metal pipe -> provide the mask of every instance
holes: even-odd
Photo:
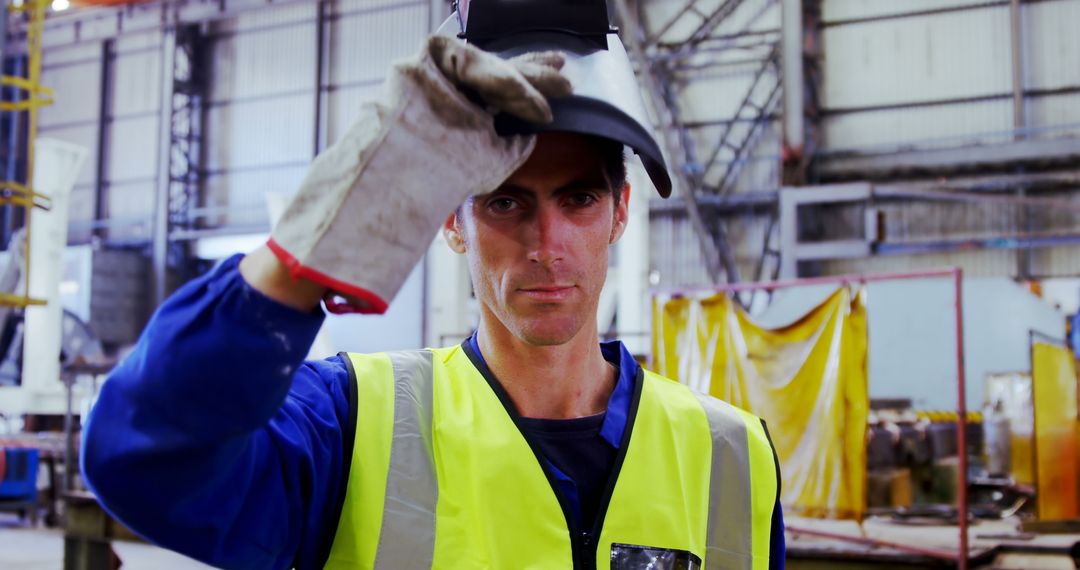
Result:
[[[159,129],[157,167],[157,176],[152,224],[151,259],[152,263],[151,280],[151,308],[159,306],[165,300],[169,231],[169,194],[171,178],[171,151],[172,143],[174,79],[177,32],[176,27],[168,27],[162,31],[160,83],[161,89],[159,104]]]
[[[326,101],[324,87],[329,81],[328,53],[330,52],[329,39],[327,32],[326,16],[329,9],[327,0],[320,0],[316,8],[317,12],[315,23],[315,49],[314,116],[314,133],[312,156],[317,156],[327,145],[327,135],[328,127]]]
[[[94,220],[102,220],[108,218],[108,185],[107,181],[110,143],[109,138],[113,92],[112,86],[114,41],[110,39],[102,42],[100,56],[101,71],[100,76],[99,94],[100,98],[97,122],[97,146],[98,150],[95,172],[95,183]],[[106,237],[105,232],[95,227],[93,234],[100,238]]]
[[[785,529],[793,533],[837,540],[876,547],[885,547],[897,550],[927,556],[936,559],[954,561],[958,559],[957,554],[949,551],[922,547],[867,537],[861,537],[825,531],[802,528],[785,525]]]
[[[802,0],[783,0],[781,18],[782,22],[781,51],[782,80],[783,90],[782,117],[783,121],[782,146],[801,154],[804,143],[805,131],[805,113],[804,90],[805,86],[803,52],[803,9]]]
[[[827,21],[822,22],[822,28],[829,28],[907,18],[914,18],[983,9],[996,8],[1007,5],[1010,0],[994,0],[981,3],[965,4],[905,12]],[[900,2],[894,5],[902,5]]]
[[[1023,139],[1022,132],[1026,125],[1024,103],[1023,76],[1023,62],[1020,0],[1010,0],[1010,26],[1012,81],[1013,125],[1017,132],[1016,140]]]
[[[1007,250],[1028,249],[1080,245],[1080,234],[1075,233],[1061,234],[1049,233],[975,239],[947,240],[938,240],[927,242],[891,243],[880,243],[875,245],[875,253],[882,255],[901,255],[989,249]]]
[[[856,147],[836,147],[818,150],[816,157],[842,157],[869,154],[888,154],[926,151],[951,150],[958,146],[974,146],[987,144],[990,139],[1000,139],[1004,142],[1012,142],[1007,140],[1016,133],[1011,130],[986,131],[962,135],[926,138],[899,145],[895,143],[873,144]],[[1024,128],[1025,135],[1042,135],[1073,136],[1080,132],[1080,123],[1071,123]],[[1033,89],[1026,92],[1029,98],[1036,96]],[[1075,91],[1080,94],[1080,86]]]
[[[1080,202],[1060,199],[1035,197],[1024,195],[999,195],[961,190],[950,190],[944,186],[939,190],[932,189],[926,190],[899,187],[899,188],[880,187],[874,186],[873,193],[874,198],[890,197],[952,202],[975,202],[1030,207],[1038,207],[1062,211],[1074,211],[1080,213]]]
[[[839,284],[866,283],[882,281],[930,278],[944,278],[953,276],[956,270],[952,268],[919,271],[877,274],[854,274],[790,279],[770,282],[744,282],[706,286],[701,286],[674,288],[660,288],[652,289],[652,294],[666,294],[675,295],[706,292],[740,292],[754,290],[775,290],[795,287],[828,284]]]
[[[963,314],[962,269],[958,267],[952,270],[954,283],[957,369],[957,380],[958,402],[957,406],[958,418],[957,442],[958,450],[958,499],[959,551],[958,566],[959,570],[966,570],[968,565],[969,543],[967,471],[966,424],[966,389]]]
[[[961,97],[943,98],[882,104],[847,107],[837,107],[823,108],[820,112],[823,117],[829,117],[847,114],[921,108],[950,105],[966,105],[977,103],[995,101],[1011,98],[1015,95],[1011,91]],[[1058,87],[1032,89],[1024,91],[1023,95],[1030,98],[1069,95],[1080,92],[1080,85],[1066,85]],[[1015,127],[1021,128],[1023,133],[1028,131],[1025,127]]]

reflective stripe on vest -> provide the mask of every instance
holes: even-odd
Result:
[[[570,531],[559,500],[527,442],[480,372],[459,347],[369,355],[347,355],[358,387],[356,436],[345,501],[326,568],[569,568],[572,564]],[[772,516],[778,486],[772,448],[758,419],[712,398],[693,395],[686,387],[646,372],[628,420],[629,442],[597,541],[596,567],[609,568],[612,545],[627,544],[689,552],[703,560],[706,568],[767,569]]]

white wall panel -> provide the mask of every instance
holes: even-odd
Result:
[[[265,196],[269,193],[293,194],[299,187],[307,170],[306,165],[297,166],[226,173],[209,176],[206,180],[207,205],[211,207],[224,208],[228,210],[224,215],[207,218],[208,223],[221,225],[230,224],[268,224]]]
[[[680,91],[680,109],[684,122],[694,122],[727,119],[733,117],[743,99],[751,87],[758,64],[753,64],[740,72],[710,75],[700,74]],[[774,84],[778,80],[774,76],[762,78],[763,83],[758,88]]]
[[[62,125],[96,120],[99,114],[100,98],[101,63],[99,58],[87,62],[67,64],[47,67],[43,67],[41,83],[54,91],[54,104],[40,108],[39,126]]]
[[[358,82],[368,82],[384,77],[393,61],[411,55],[417,51],[429,28],[427,2],[411,3],[398,6],[343,16],[333,22],[331,36],[330,80],[333,85],[347,85]]]
[[[114,221],[115,225],[110,227],[108,232],[110,237],[114,239],[148,239],[152,230],[152,218],[156,181],[113,182],[109,184],[106,205],[107,210],[106,217]]]
[[[340,139],[356,119],[364,102],[374,100],[382,92],[382,82],[372,84],[332,90],[327,98],[327,139],[332,143]]]
[[[153,179],[157,174],[158,144],[159,137],[158,128],[159,118],[153,115],[139,117],[116,119],[110,124],[110,134],[111,146],[106,167],[110,186],[116,182]]]
[[[48,72],[50,68],[73,64],[88,63],[93,62],[99,59],[100,50],[94,48],[100,45],[99,43],[89,42],[75,46],[68,46],[43,49],[42,54],[42,66],[43,74]]]
[[[1008,7],[997,8],[828,28],[822,32],[825,51],[823,101],[827,108],[844,108],[905,103],[941,99],[972,97],[1010,92],[1011,86],[1008,33]]]
[[[822,17],[825,22],[879,17],[950,8],[986,4],[987,0],[903,0],[903,2],[894,2],[879,0],[822,0]]]
[[[999,249],[948,253],[932,253],[913,255],[888,255],[859,259],[826,261],[821,264],[823,274],[837,275],[859,273],[871,274],[928,270],[957,266],[963,268],[965,277],[1007,276],[1016,274],[1017,265],[1015,252],[1011,250]]]
[[[841,114],[826,117],[823,122],[823,146],[832,149],[850,149],[876,145],[888,145],[921,142],[933,139],[952,138],[952,141],[939,141],[945,146],[959,146],[963,143],[978,140],[979,133],[999,133],[1012,130],[1012,100],[1001,99],[956,105],[945,105]],[[1001,143],[1001,134],[989,138]]]
[[[398,8],[408,4],[426,4],[425,0],[338,0],[334,9],[335,14],[353,14],[359,12],[366,12],[390,8],[391,9]]]
[[[1080,85],[1080,36],[1077,32],[1077,26],[1080,22],[1080,0],[1032,3],[1024,5],[1022,14],[1024,62],[1025,68],[1025,87],[1029,89],[1041,89]]]
[[[1080,93],[1067,94],[1029,98],[1026,104],[1026,119],[1028,127],[1049,127],[1080,124]]]
[[[160,106],[161,80],[161,54],[160,49],[142,50],[116,53],[113,62],[112,74],[113,82],[112,104],[109,112],[111,116],[122,116],[139,113],[156,112]]]
[[[91,185],[95,183],[95,166],[97,159],[97,125],[92,123],[69,126],[49,128],[50,127],[40,128],[38,134],[39,138],[48,137],[73,143],[88,149],[89,153],[80,170],[76,180],[76,185]]]
[[[161,44],[163,33],[159,30],[153,30],[121,35],[114,40],[114,50],[119,53],[124,53],[152,49],[157,49]]]
[[[300,3],[284,6],[277,6],[267,9],[247,12],[235,18],[221,21],[215,24],[217,31],[227,33],[240,33],[279,27],[294,24],[313,23],[317,13],[317,2]]]
[[[650,270],[655,271],[658,278],[656,287],[669,287],[706,285],[710,282],[700,250],[699,242],[688,220],[683,217],[665,215],[652,217],[649,230],[649,250]],[[764,242],[767,217],[763,215],[747,215],[727,219],[726,228],[740,274],[740,280],[753,280],[755,268]]]
[[[212,102],[293,92],[314,89],[316,48],[316,33],[314,21],[304,23],[220,37],[214,43],[213,57],[214,67],[210,98]]]
[[[253,12],[215,25],[209,104],[205,111],[205,141],[204,168],[210,173],[205,180],[205,206],[220,209],[223,213],[205,219],[211,225],[236,225],[267,224],[267,217],[264,197],[267,192],[294,192],[312,156],[315,133],[316,62],[317,52],[317,3],[312,3]]]
[[[91,235],[91,226],[87,223],[93,219],[96,200],[96,190],[94,186],[77,186],[73,188],[69,198],[69,220],[68,241],[77,243],[88,241]]]
[[[677,42],[684,41],[698,30],[705,20],[693,11],[678,15],[688,0],[652,0],[645,5],[643,23],[653,36],[667,26],[667,31],[660,40],[664,42]],[[713,35],[726,35],[746,30],[757,31],[780,28],[780,3],[763,0],[748,0],[741,3],[729,17],[722,21],[720,25],[714,30]],[[702,14],[712,14],[723,4],[725,0],[698,0],[694,2],[695,9]]]
[[[1080,276],[1080,245],[1043,248],[1035,251],[1032,256],[1032,274],[1038,276]]]
[[[649,235],[650,243],[650,270],[655,271],[658,278],[656,285],[662,287],[709,284],[709,279],[695,234],[686,220],[672,216],[654,217],[650,223]]]
[[[206,136],[209,141],[205,167],[213,171],[271,165],[289,162],[308,162],[312,155],[314,131],[314,95],[310,93],[298,95],[214,106],[207,110]]]

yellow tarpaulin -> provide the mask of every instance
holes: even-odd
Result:
[[[1080,513],[1080,503],[1077,496],[1078,458],[1076,426],[1077,418],[1077,377],[1072,353],[1064,347],[1037,341],[1032,344],[1032,378],[1034,409],[1037,509],[1039,518],[1045,520],[1058,520],[1076,518]]]
[[[866,315],[863,290],[854,294],[845,286],[799,320],[784,328],[768,330],[755,325],[744,311],[723,294],[700,298],[662,296],[654,298],[653,370],[765,418],[780,460],[784,483],[781,500],[787,510],[806,516],[861,519],[865,509],[866,439],[868,412]]]

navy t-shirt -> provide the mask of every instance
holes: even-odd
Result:
[[[575,483],[583,528],[592,528],[618,451],[599,435],[606,415],[602,414],[572,419],[552,419],[520,418],[522,426],[547,460]]]

